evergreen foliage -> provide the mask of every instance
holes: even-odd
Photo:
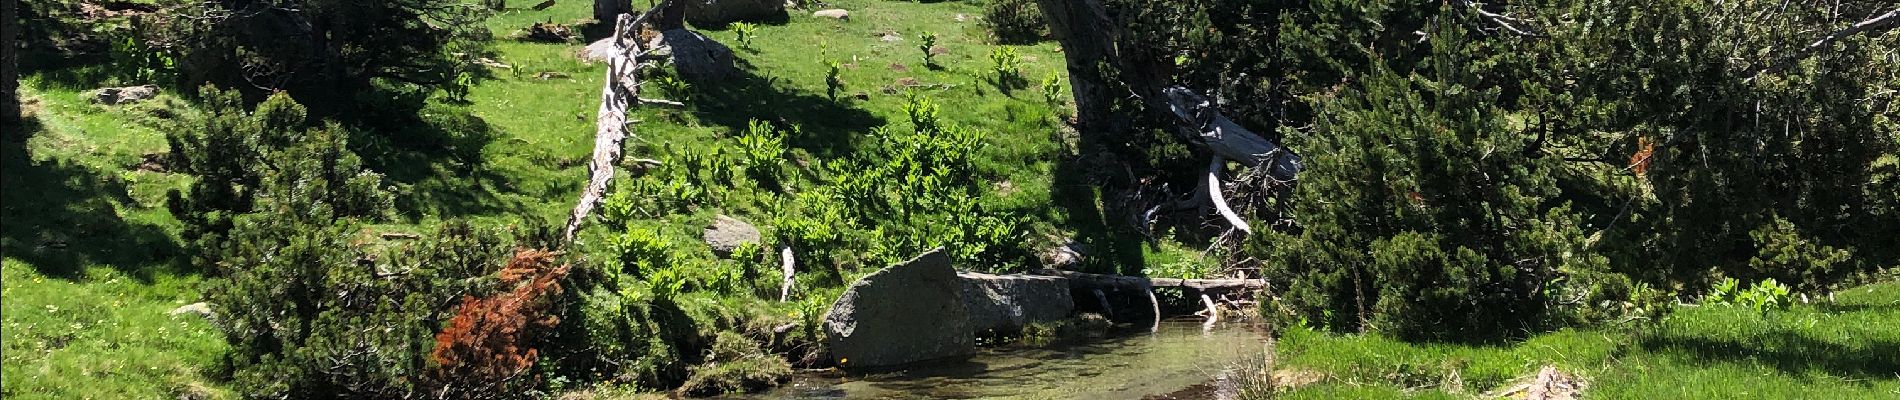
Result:
[[[482,72],[474,63],[490,34],[481,22],[487,12],[475,3],[451,0],[401,0],[368,2],[332,0],[231,0],[194,3],[175,14],[169,25],[174,42],[182,44],[179,59],[189,83],[206,82],[226,87],[245,88],[253,100],[271,91],[286,91],[305,104],[315,106],[322,115],[336,115],[345,109],[362,112],[394,107],[400,112],[419,109],[421,100],[439,88],[456,92],[470,83],[469,77]],[[366,101],[369,106],[345,108]]]

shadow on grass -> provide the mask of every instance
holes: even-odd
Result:
[[[397,188],[397,207],[406,219],[414,220],[428,215],[446,218],[521,212],[530,206],[503,198],[498,193],[513,192],[516,185],[512,178],[490,168],[483,156],[483,149],[497,137],[495,130],[483,119],[458,108],[431,108],[417,113],[380,116],[373,120],[356,122],[355,149],[369,168],[385,175]]]
[[[775,78],[760,76],[749,66],[742,66],[736,76],[717,82],[690,85],[691,100],[685,101],[701,121],[727,127],[736,132],[744,132],[752,119],[768,121],[780,127],[799,126],[802,134],[788,138],[790,146],[806,150],[817,157],[836,158],[850,154],[863,134],[873,128],[885,125],[887,121],[867,111],[848,105],[844,97],[834,101],[819,94],[805,92],[779,84]]]
[[[9,133],[0,139],[0,222],[0,233],[0,254],[29,263],[43,275],[67,279],[82,278],[90,265],[108,265],[139,280],[149,282],[155,269],[179,267],[167,261],[179,252],[180,244],[159,226],[126,220],[117,207],[136,203],[127,194],[127,185],[114,175],[62,160],[34,161],[26,145],[26,138],[43,130],[39,123],[30,119],[18,127],[3,127]]]
[[[1140,211],[1117,206],[1118,201],[1112,198],[1115,189],[1100,187],[1099,183],[1106,180],[1129,179],[1134,177],[1107,177],[1102,174],[1117,175],[1114,168],[1107,168],[1107,162],[1086,160],[1087,156],[1065,155],[1055,171],[1052,181],[1051,196],[1055,205],[1063,210],[1064,220],[1058,221],[1064,229],[1073,231],[1077,235],[1074,239],[1082,248],[1085,263],[1081,269],[1086,272],[1134,275],[1141,275],[1143,260],[1142,247],[1146,242],[1145,237],[1126,222],[1128,216]]]
[[[1863,348],[1855,348],[1815,339],[1798,332],[1782,329],[1777,329],[1763,334],[1750,336],[1745,340],[1722,340],[1700,337],[1676,336],[1663,336],[1647,338],[1640,343],[1645,351],[1688,355],[1705,362],[1735,362],[1768,365],[1790,375],[1799,375],[1816,370],[1836,376],[1860,379],[1891,379],[1900,373],[1900,342],[1873,339]]]

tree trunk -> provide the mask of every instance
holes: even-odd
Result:
[[[651,18],[652,29],[661,32],[678,29],[686,29],[684,20],[686,1],[704,1],[702,0],[663,0],[650,12],[656,15]]]
[[[18,39],[21,26],[19,4],[21,0],[0,0],[0,126],[17,126],[21,117],[20,101],[18,94],[19,81],[18,76],[19,46]]]
[[[1116,58],[1115,38],[1118,32],[1099,0],[1037,0],[1038,4],[1054,36],[1062,46],[1076,109],[1076,126],[1085,138],[1094,134],[1114,136],[1126,131],[1131,125],[1131,119],[1127,114],[1115,112],[1115,99],[1124,95],[1113,90],[1110,67]]]
[[[630,14],[634,13],[630,0],[595,0],[593,8],[594,10],[594,19],[603,24],[616,22],[619,14]]]

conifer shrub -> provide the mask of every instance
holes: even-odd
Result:
[[[179,61],[187,81],[247,89],[253,100],[276,91],[287,92],[324,115],[345,115],[339,111],[374,111],[383,105],[413,112],[430,93],[444,89],[457,94],[483,72],[471,62],[482,53],[490,35],[482,21],[489,13],[476,3],[451,0],[401,0],[368,2],[331,0],[234,0],[189,3],[175,12],[169,24],[171,41],[181,45]],[[347,108],[368,103],[374,106]]]
[[[1523,128],[1507,124],[1497,106],[1502,89],[1485,85],[1481,74],[1450,68],[1402,72],[1375,63],[1365,79],[1321,100],[1317,135],[1296,138],[1291,144],[1309,157],[1288,211],[1298,223],[1292,230],[1255,236],[1255,250],[1266,255],[1267,277],[1284,280],[1283,299],[1297,315],[1329,327],[1385,332],[1409,339],[1484,341],[1539,331],[1571,318],[1552,295],[1583,281],[1563,279],[1570,275],[1606,273],[1607,260],[1589,251],[1579,219],[1559,196],[1554,178],[1557,160],[1526,152]],[[1464,57],[1481,48],[1464,43],[1455,28],[1435,31],[1430,49],[1435,60]]]
[[[170,195],[170,206],[184,225],[196,264],[212,277],[205,297],[219,316],[214,321],[231,345],[224,364],[233,383],[248,396],[271,398],[326,398],[503,397],[528,395],[538,383],[517,378],[536,360],[534,333],[557,321],[548,306],[568,268],[551,266],[551,255],[523,252],[508,269],[502,265],[516,244],[546,244],[548,228],[526,223],[512,234],[456,222],[446,223],[415,241],[383,242],[366,232],[366,224],[392,214],[392,201],[381,175],[365,169],[344,140],[347,132],[334,123],[314,124],[299,104],[280,93],[247,110],[235,93],[206,88],[206,111],[186,117],[168,137],[179,171],[197,176],[188,189]]]
[[[1046,38],[1049,34],[1047,25],[1039,8],[1034,0],[990,0],[984,7],[983,21],[997,43],[1008,44],[1027,44],[1036,42]]]

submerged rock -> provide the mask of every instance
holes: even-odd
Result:
[[[961,294],[964,285],[952,267],[950,257],[940,248],[866,276],[855,283],[839,298],[824,320],[825,345],[841,366],[848,368],[869,368],[893,366],[920,361],[967,356],[975,354],[975,336]]]
[[[1062,278],[1050,276],[996,275],[977,273],[960,273],[963,283],[962,298],[973,329],[977,331],[1016,331],[1033,322],[1052,322],[1068,317],[1075,308],[1068,282]]]

